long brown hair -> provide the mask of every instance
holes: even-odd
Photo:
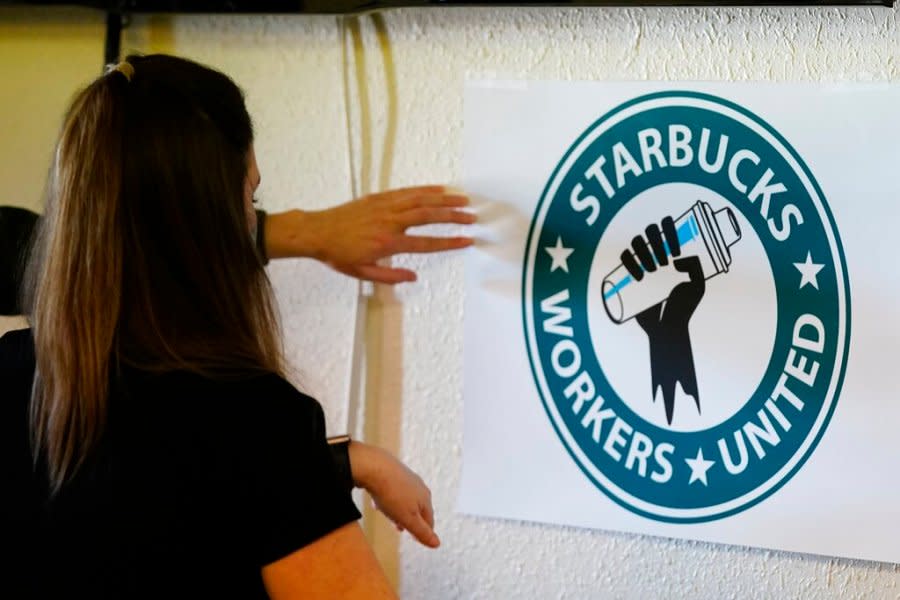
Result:
[[[103,436],[111,381],[123,365],[151,371],[184,370],[215,378],[240,377],[262,372],[283,373],[282,351],[270,285],[250,235],[244,203],[244,186],[253,131],[240,89],[227,76],[191,61],[166,55],[128,56],[128,66],[101,76],[76,96],[65,119],[49,177],[46,208],[29,267],[30,288],[26,298],[33,330],[37,364],[30,411],[34,457],[46,460],[52,491],[57,491],[75,473]]]

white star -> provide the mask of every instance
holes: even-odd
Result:
[[[558,235],[555,247],[545,247],[545,249],[552,258],[551,271],[552,273],[558,268],[562,268],[564,272],[569,273],[567,262],[569,256],[573,253],[574,249],[564,247],[560,238]]]
[[[708,486],[707,477],[707,472],[711,466],[715,464],[715,461],[705,460],[703,456],[702,448],[698,449],[697,457],[693,459],[685,459],[685,461],[691,469],[691,473],[689,481],[689,485],[699,480],[704,486]]]
[[[812,262],[811,253],[808,252],[805,262],[801,263],[793,263],[796,268],[800,271],[801,275],[800,289],[802,289],[805,285],[810,284],[816,289],[818,290],[817,274],[824,268],[824,264],[819,264]]]

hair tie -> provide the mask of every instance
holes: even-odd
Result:
[[[127,80],[127,81],[131,81],[134,75],[135,70],[132,64],[126,61],[122,61],[122,62],[110,67],[110,71],[117,71],[123,74]]]

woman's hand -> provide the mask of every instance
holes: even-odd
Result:
[[[392,520],[400,531],[407,530],[423,545],[433,548],[439,547],[440,541],[434,530],[434,519],[430,490],[419,476],[388,452],[380,448],[353,440],[349,447],[351,469],[354,482],[357,486],[365,489],[373,499],[376,508]]]
[[[433,224],[473,224],[476,220],[475,215],[460,209],[468,205],[468,197],[443,186],[420,186],[387,191],[369,195],[323,211],[294,211],[269,215],[266,220],[265,242],[268,258],[303,256],[318,259],[340,272],[361,279],[390,284],[416,280],[415,273],[407,269],[394,268],[377,264],[378,260],[402,253],[426,253],[465,248],[474,243],[470,237],[441,237],[409,235],[405,232],[411,227]]]

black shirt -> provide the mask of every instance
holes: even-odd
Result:
[[[260,569],[360,516],[332,461],[325,439],[323,411],[318,403],[273,374],[240,381],[219,382],[179,371],[160,375],[126,369],[112,384],[107,425],[102,443],[76,475],[55,497],[49,495],[45,468],[33,466],[28,434],[27,414],[35,365],[33,344],[29,330],[11,332],[0,339],[0,483],[2,490],[4,555],[13,557],[2,589],[25,587],[26,593],[13,593],[8,597],[131,598],[265,598]]]

